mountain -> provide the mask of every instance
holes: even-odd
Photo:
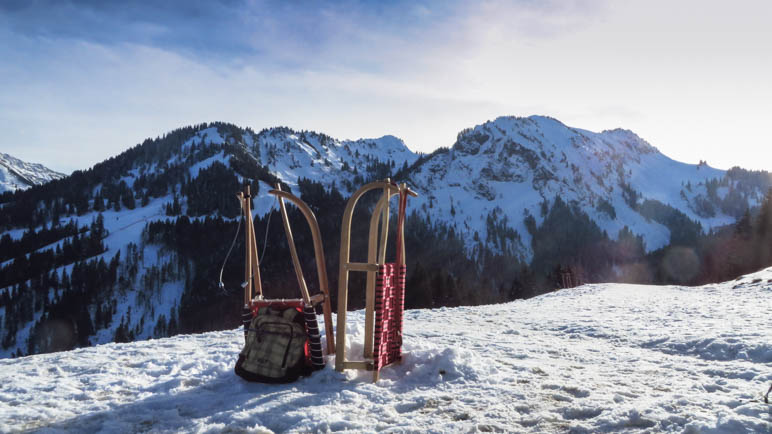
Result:
[[[734,223],[748,207],[758,206],[767,190],[750,188],[722,171],[703,164],[691,165],[672,160],[632,132],[619,129],[597,133],[569,127],[554,119],[540,116],[525,118],[501,117],[460,133],[452,148],[437,152],[411,171],[409,177],[418,189],[427,193],[415,200],[423,214],[448,218],[458,233],[471,245],[474,238],[488,238],[486,216],[504,219],[516,233],[515,238],[499,247],[513,251],[527,261],[533,260],[532,235],[527,222],[532,218],[536,226],[540,226],[556,197],[577,207],[614,240],[625,227],[643,238],[647,252],[669,245],[674,231],[650,209],[655,206],[675,209],[706,231]]]
[[[10,155],[4,153],[0,153],[0,194],[7,191],[15,191],[21,189],[26,189],[32,186],[42,184],[57,179],[65,178],[65,175],[51,170],[40,164],[34,163],[26,163]]]
[[[248,179],[255,195],[258,234],[270,233],[265,238],[271,247],[262,263],[268,295],[296,294],[286,263],[288,252],[278,216],[269,232],[267,227],[277,202],[266,192],[278,183],[304,197],[317,211],[328,246],[335,246],[333,225],[340,223],[340,217],[330,218],[319,208],[334,205],[335,213],[342,213],[343,196],[366,182],[387,177],[399,168],[406,168],[419,157],[394,136],[341,142],[323,134],[274,127],[257,133],[221,122],[182,128],[156,139],[151,139],[87,170],[74,172],[71,176],[21,192],[0,196],[0,227],[4,228],[0,236],[0,317],[5,325],[0,336],[0,356],[32,354],[114,341],[125,341],[170,335],[178,332],[222,328],[238,297],[239,264],[243,263],[243,248],[236,249],[224,276],[230,292],[217,291],[216,280],[228,247],[221,241],[233,238],[240,209],[235,194]],[[290,209],[299,248],[310,242],[298,213]]]
[[[406,227],[408,286],[421,289],[406,294],[407,308],[489,304],[530,297],[578,282],[609,281],[692,284],[725,280],[772,263],[772,195],[766,194],[772,183],[769,173],[733,169],[726,171],[675,162],[629,131],[618,130],[595,133],[566,126],[553,119],[536,116],[528,118],[501,118],[461,132],[455,144],[427,155],[411,152],[402,140],[392,136],[351,141],[338,140],[324,134],[279,127],[257,132],[222,122],[187,126],[137,145],[89,169],[29,189],[0,195],[0,358],[222,329],[237,326],[244,258],[240,234],[228,262],[224,261],[239,224],[239,206],[234,194],[247,182],[251,185],[264,288],[268,297],[294,298],[298,292],[275,199],[266,192],[278,183],[302,198],[317,215],[323,239],[334,306],[336,297],[340,224],[347,197],[364,183],[387,177],[412,184],[420,196],[409,200]],[[289,216],[310,291],[317,291],[311,237],[301,214],[290,206]],[[353,258],[365,251],[368,214],[377,197],[364,197],[354,215]],[[364,292],[353,288],[348,302],[352,309],[364,307]],[[221,271],[226,290],[217,285]]]
[[[442,219],[464,243],[468,254],[477,258],[477,264],[486,258],[480,252],[492,251],[527,264],[538,274],[548,273],[558,265],[570,266],[593,281],[622,280],[649,282],[673,281],[684,283],[709,269],[689,270],[679,277],[656,269],[669,247],[682,246],[702,254],[700,244],[706,235],[719,232],[732,225],[750,209],[759,209],[772,185],[772,176],[767,172],[750,172],[736,167],[727,171],[711,168],[704,162],[694,165],[674,161],[631,131],[618,129],[597,133],[567,126],[550,117],[532,116],[527,118],[501,117],[461,132],[452,148],[440,149],[418,161],[406,175],[417,190],[423,192],[412,204],[425,218]],[[697,279],[702,282],[719,277],[714,276]]]
[[[472,307],[410,310],[405,313],[403,363],[381,370],[381,380],[373,385],[368,371],[334,372],[334,355],[326,356],[327,368],[286,386],[247,383],[232,371],[244,337],[240,329],[189,335],[125,344],[108,344],[61,353],[0,360],[0,432],[196,432],[247,431],[270,432],[373,431],[470,432],[771,432],[769,406],[761,398],[772,382],[772,329],[764,326],[772,315],[772,268],[730,282],[699,287],[593,284],[503,304]],[[347,315],[348,352],[362,351],[364,313],[360,310]]]

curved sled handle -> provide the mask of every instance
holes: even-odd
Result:
[[[289,220],[284,200],[281,196],[276,195],[279,205],[286,236],[291,255],[293,266],[301,293],[301,297],[308,306],[311,302],[309,293],[303,274]],[[276,191],[278,192],[282,191],[280,184],[277,184]]]
[[[279,202],[285,229],[295,271],[304,301],[308,305],[312,305],[315,297],[310,297],[302,272],[286,210],[284,199],[293,203],[305,217],[311,231],[315,254],[315,258],[320,290],[324,296],[323,309],[325,324],[325,331],[327,338],[327,350],[329,355],[335,352],[335,338],[333,332],[333,326],[331,314],[331,302],[329,292],[328,278],[322,240],[317,220],[314,213],[306,203],[291,193],[283,191],[277,183],[277,188],[269,191],[269,194],[276,196]]]

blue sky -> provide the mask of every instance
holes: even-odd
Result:
[[[694,163],[701,159],[720,169],[735,166],[772,170],[772,140],[767,130],[772,113],[771,1],[608,1],[596,0],[480,2],[433,1],[373,2],[213,1],[124,2],[119,1],[0,1],[0,151],[65,172],[87,168],[142,141],[183,125],[219,120],[259,129],[280,125],[321,131],[338,138],[376,137],[391,133],[404,139],[412,149],[427,152],[453,143],[459,131],[502,115],[547,114],[575,127],[598,130],[620,127],[633,130],[672,158]]]

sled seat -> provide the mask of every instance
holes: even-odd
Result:
[[[373,366],[375,371],[395,363],[401,362],[402,356],[402,338],[406,269],[404,264],[388,263],[380,266],[377,278],[377,285],[375,291],[375,321],[373,359]]]

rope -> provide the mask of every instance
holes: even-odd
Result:
[[[237,229],[234,238],[228,251],[225,258],[219,274],[219,281],[218,286],[222,291],[226,293],[224,284],[222,278],[225,266],[239,235],[240,227],[243,217],[242,215],[242,219],[239,219]]]
[[[258,262],[258,266],[261,264],[265,257],[265,254],[267,245],[267,241],[270,225],[271,217],[274,211],[270,211],[268,215],[268,219],[267,221],[262,251],[261,252],[260,258]],[[278,196],[277,199],[278,201]]]
[[[274,212],[269,212],[266,227],[264,239],[264,245],[260,255],[258,259],[258,268],[261,264],[264,259],[267,245],[267,241],[270,225],[271,217]],[[255,277],[255,272],[258,270],[255,270],[248,280],[242,283],[242,288],[247,286],[251,280]]]
[[[218,286],[225,294],[230,293],[225,288],[222,278],[225,266],[231,254],[239,235],[241,223],[244,218],[243,214],[239,220],[234,238],[227,253],[219,274],[219,279]],[[262,252],[261,253],[258,262],[258,268],[264,259],[267,245],[267,240],[269,232],[271,219],[273,212],[272,210],[268,214]],[[255,277],[255,271],[253,273],[248,281],[244,282],[243,286],[247,286],[245,285]]]

